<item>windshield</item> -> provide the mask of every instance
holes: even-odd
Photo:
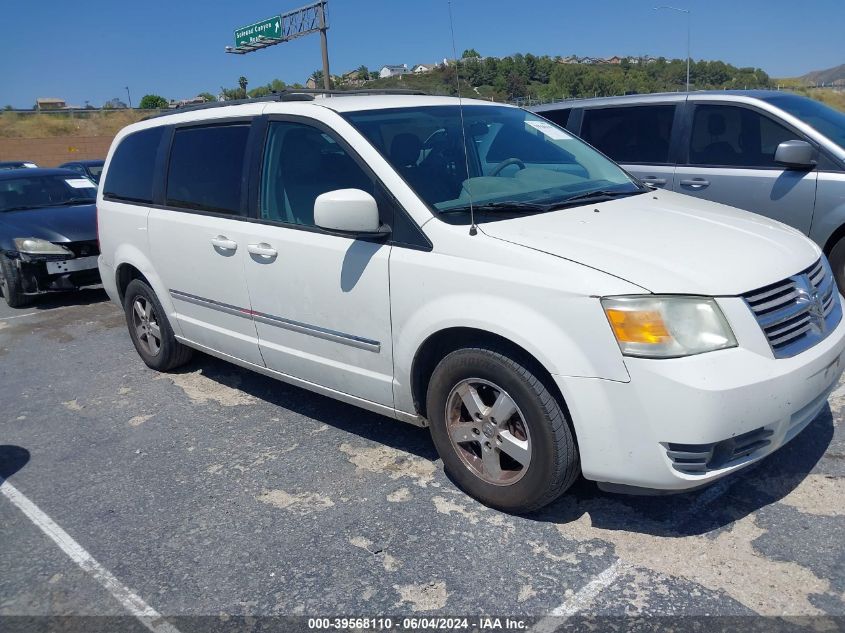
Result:
[[[766,98],[767,101],[811,126],[845,150],[845,115],[815,100],[794,95],[781,95]]]
[[[642,192],[641,188],[618,166],[560,127],[527,111],[512,107],[471,105],[463,106],[463,114],[456,105],[390,109],[347,113],[345,117],[375,146],[424,201],[437,212],[446,212],[473,205],[507,207],[508,203],[518,203],[534,212],[550,209],[572,197],[597,192],[616,195]]]
[[[95,203],[96,193],[96,187],[89,179],[82,177],[70,177],[58,175],[43,175],[4,179],[0,179],[0,212],[15,210],[87,203]]]

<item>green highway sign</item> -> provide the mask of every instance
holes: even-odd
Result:
[[[280,39],[282,36],[282,20],[280,14],[244,27],[239,28],[234,31],[235,45],[237,47],[255,42],[262,38],[275,39]]]

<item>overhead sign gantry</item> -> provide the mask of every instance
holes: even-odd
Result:
[[[292,40],[319,31],[321,38],[323,73],[323,83],[326,90],[331,89],[327,43],[328,20],[326,6],[328,0],[319,0],[311,4],[234,30],[234,46],[226,46],[226,53],[242,55]]]

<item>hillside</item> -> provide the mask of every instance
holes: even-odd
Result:
[[[798,78],[806,85],[818,86],[820,85],[831,86],[845,86],[845,63],[828,69],[810,72]]]
[[[686,60],[658,58],[641,63],[626,60],[619,64],[579,64],[565,63],[559,58],[518,54],[502,58],[469,58],[461,60],[459,67],[462,91],[465,96],[473,96],[500,101],[559,99],[569,97],[603,96],[681,90],[685,89],[686,77]],[[759,68],[739,68],[720,61],[699,61],[692,64],[690,71],[691,89],[716,89],[769,88],[774,86],[768,75]],[[420,90],[434,94],[456,94],[455,69],[451,66],[438,68],[428,73],[368,81],[362,87],[373,88],[403,88]]]

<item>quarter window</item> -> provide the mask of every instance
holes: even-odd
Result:
[[[167,184],[166,205],[175,207],[234,215],[242,214],[241,196],[243,187],[245,154],[250,128],[248,123],[240,124],[182,128],[175,129],[170,155]]]
[[[674,105],[655,105],[589,109],[584,111],[581,132],[581,137],[618,163],[633,164],[665,164],[669,162],[669,152],[675,109]]]
[[[733,106],[713,105],[700,105],[695,108],[689,151],[689,164],[698,165],[731,166],[753,168],[783,167],[773,160],[777,147],[782,142],[799,138],[795,133],[769,118],[751,109]]]
[[[340,189],[355,188],[376,195],[373,182],[333,137],[311,126],[299,123],[275,121],[270,123],[263,166],[260,199],[260,214],[262,219],[306,226],[314,226],[314,204],[317,197],[321,194]]]
[[[127,135],[116,148],[109,165],[107,176],[103,191],[104,197],[134,202],[151,203],[153,198],[153,183],[157,153],[164,129],[163,127],[155,127]]]

